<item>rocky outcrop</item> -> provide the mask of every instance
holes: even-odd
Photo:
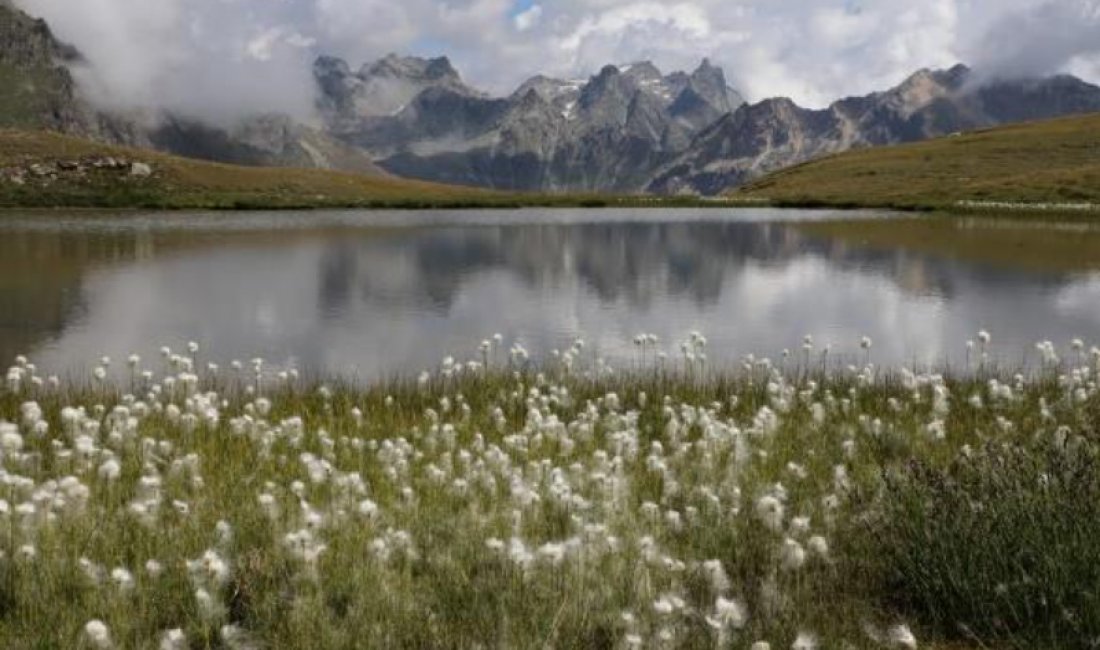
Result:
[[[152,163],[120,157],[106,156],[87,156],[82,158],[41,161],[0,168],[0,185],[9,184],[17,186],[46,187],[60,180],[69,181],[79,181],[90,180],[109,176],[118,179],[138,181],[153,177],[156,173],[156,168]]]
[[[66,66],[79,63],[79,54],[72,48],[55,39],[46,22],[30,17],[7,2],[0,1],[0,127],[35,128],[46,128],[84,135],[92,134],[96,130],[94,114],[79,98],[73,78]]]

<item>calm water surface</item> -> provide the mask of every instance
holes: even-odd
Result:
[[[512,212],[369,212],[129,215],[125,216],[5,216],[0,219],[0,352],[5,362],[24,352],[48,372],[83,373],[108,354],[120,365],[132,351],[152,360],[161,344],[181,351],[188,340],[202,341],[204,359],[262,358],[311,372],[332,372],[367,379],[435,367],[444,355],[476,359],[478,342],[498,331],[539,357],[583,335],[590,349],[623,367],[637,359],[631,339],[640,332],[655,333],[672,356],[692,329],[706,333],[713,363],[730,363],[749,353],[777,358],[783,348],[799,348],[806,333],[855,359],[862,335],[874,338],[873,359],[881,363],[963,364],[966,340],[985,327],[994,333],[994,354],[1013,363],[1033,355],[1034,342],[1046,338],[1064,346],[1073,338],[1100,339],[1100,273],[1089,265],[1030,264],[1027,251],[992,262],[967,254],[864,242],[857,236],[835,236],[807,225],[852,214],[761,210],[591,211],[524,211]],[[1042,241],[1048,231],[1029,226],[1027,240]],[[1096,246],[1097,233],[1082,235],[1079,246]]]

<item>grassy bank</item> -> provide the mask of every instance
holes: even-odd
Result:
[[[1089,272],[1100,270],[1100,225],[1076,220],[1057,220],[984,216],[959,216],[937,215],[933,218],[924,216],[880,219],[829,220],[794,224],[795,228],[813,236],[845,243],[853,247],[891,252],[902,251],[1017,270],[1022,269],[1040,272]]]
[[[774,204],[793,206],[876,207],[925,210],[942,209],[994,212],[1027,211],[1100,214],[1100,115],[1094,114],[1008,126],[906,145],[858,150],[819,159],[772,174],[732,193],[733,198],[767,200]]]
[[[445,363],[420,379],[366,387],[308,382],[252,364],[211,367],[198,351],[117,368],[112,377],[61,384],[19,359],[0,394],[3,493],[0,504],[0,645],[7,647],[370,647],[749,648],[923,647],[943,641],[954,647],[1088,648],[1100,634],[1097,594],[1100,540],[1100,398],[1095,381],[1100,352],[1076,348],[1024,378],[977,367],[964,376],[917,375],[862,367],[823,374],[823,354],[811,348],[780,365],[751,360],[739,371],[713,375],[700,364],[706,340],[693,337],[681,362],[649,360],[651,369],[613,375],[575,347],[542,366],[531,365],[522,350],[487,341],[476,363]]]
[[[665,198],[571,194],[528,194],[500,192],[387,177],[372,176],[313,169],[261,168],[219,164],[167,155],[146,150],[115,147],[49,132],[0,129],[0,208],[268,209],[353,208],[396,208],[635,207],[716,206],[722,203],[688,198]]]

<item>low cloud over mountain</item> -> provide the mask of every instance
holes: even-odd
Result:
[[[0,62],[28,81],[5,88],[19,114],[0,115],[0,124],[38,124],[96,138],[234,163],[325,167],[380,173],[376,164],[397,175],[454,183],[516,190],[716,193],[778,168],[844,149],[910,141],[1008,122],[1100,110],[1100,89],[1086,81],[1096,68],[1100,0],[1049,2],[1006,0],[979,13],[976,0],[940,0],[906,8],[886,0],[870,8],[854,0],[838,5],[812,0],[720,5],[701,0],[670,5],[612,0],[598,8],[521,2],[478,0],[453,4],[411,0],[369,16],[359,13],[373,2],[270,0],[222,0],[91,0],[74,8],[65,0],[17,0],[52,19],[48,27],[0,1]],[[340,58],[340,51],[372,51],[386,43],[455,52],[457,58],[388,55],[361,59]],[[778,56],[763,35],[802,41]],[[913,62],[946,60],[952,64],[911,73]],[[975,69],[953,65],[959,49],[979,64]],[[665,61],[686,61],[680,72],[661,71]],[[514,80],[528,66],[545,74]],[[844,90],[880,83],[846,99]],[[735,32],[736,26],[760,26],[763,31]],[[788,89],[785,97],[767,98],[772,89]],[[688,54],[716,50],[716,60]],[[1078,70],[1086,79],[1051,72]],[[625,58],[648,51],[654,58]]]
[[[163,108],[213,121],[274,109],[304,118],[314,105],[308,65],[322,53],[356,61],[375,60],[392,51],[434,56],[446,52],[474,85],[502,95],[536,72],[563,78],[588,78],[609,62],[648,60],[666,70],[691,69],[705,56],[725,70],[732,84],[752,102],[783,95],[805,106],[823,108],[838,97],[863,94],[898,84],[915,69],[946,67],[963,60],[979,68],[1039,75],[1070,71],[1099,82],[1097,0],[773,0],[678,0],[672,3],[644,0],[408,0],[80,0],[14,0],[32,15],[46,18],[58,35],[82,51],[89,62],[77,75],[99,102]]]

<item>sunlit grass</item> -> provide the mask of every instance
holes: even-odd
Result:
[[[982,332],[969,371],[951,377],[875,368],[872,341],[865,340],[858,367],[836,368],[808,340],[802,354],[776,362],[754,358],[721,373],[707,368],[706,338],[694,334],[672,358],[659,354],[654,339],[640,335],[634,370],[613,372],[578,344],[538,364],[494,338],[463,362],[450,359],[417,379],[369,385],[301,380],[294,371],[266,368],[260,360],[211,367],[195,345],[182,355],[101,365],[84,381],[62,384],[20,358],[0,395],[0,524],[0,647],[567,647],[912,648],[919,641],[955,640],[981,647],[1089,647],[1100,632],[1095,603],[1097,476],[1097,350],[1042,348],[1043,365],[1016,377],[992,370],[983,352],[990,337]]]
[[[1097,215],[1097,209],[1081,212],[1079,203],[1100,204],[1100,113],[1032,123],[1011,125],[906,145],[863,149],[830,156],[774,173],[735,192],[734,197],[765,199],[784,205],[891,207],[914,209],[964,209],[993,214],[1007,211],[994,206],[986,210],[965,202],[1004,202],[1018,204],[1048,204],[1044,212],[1052,212],[1051,204],[1072,204],[1081,218]]]
[[[366,175],[325,170],[238,166],[183,158],[146,150],[112,146],[51,132],[0,128],[0,208],[115,208],[184,209],[433,208],[610,207],[720,207],[727,203],[686,197],[617,196],[593,194],[532,194],[503,192],[374,175]],[[151,165],[152,176],[139,178],[119,170],[92,170],[82,174],[60,173],[54,178],[25,174],[22,185],[4,179],[4,169],[27,169],[31,164],[66,162],[107,156]]]

